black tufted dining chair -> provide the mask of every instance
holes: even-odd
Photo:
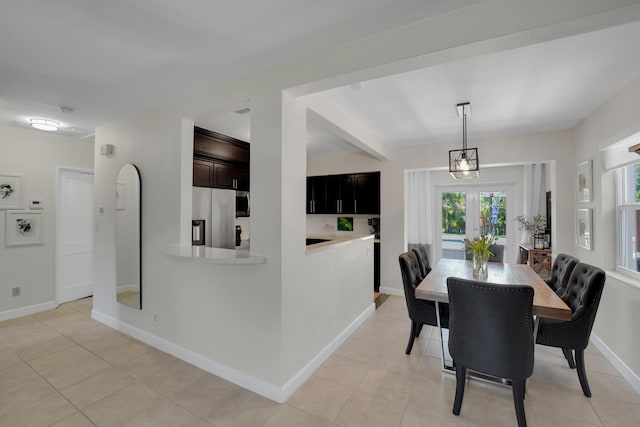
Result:
[[[415,297],[415,289],[423,279],[417,257],[413,250],[399,255],[399,261],[402,277],[406,303],[409,317],[411,321],[411,328],[409,341],[405,353],[410,354],[416,337],[418,337],[424,324],[433,326],[437,326],[437,318],[435,302],[431,301],[420,300]],[[441,322],[444,327],[448,327],[448,312],[441,311],[440,316]]]
[[[572,319],[567,321],[545,318],[540,319],[536,341],[538,344],[561,348],[571,369],[577,368],[578,378],[585,396],[592,397],[586,374],[584,363],[584,350],[587,346],[603,290],[606,277],[605,272],[599,268],[585,263],[578,263],[573,270],[567,284],[567,289],[562,298],[572,311]],[[575,352],[575,362],[572,352]]]
[[[534,291],[530,285],[503,285],[449,277],[447,283],[449,298],[449,351],[452,357],[456,371],[456,390],[453,411],[453,415],[459,415],[463,398],[467,369],[505,379],[511,379],[513,399],[519,427],[526,426],[524,403],[526,379],[533,373],[534,361],[534,346],[532,310]]]
[[[563,253],[559,253],[555,259],[551,271],[550,277],[546,282],[548,286],[556,292],[559,296],[563,296],[566,291],[568,282],[573,270],[578,263],[580,259]]]
[[[411,249],[416,255],[420,269],[422,279],[431,272],[430,262],[429,260],[427,246],[423,244],[420,244]]]

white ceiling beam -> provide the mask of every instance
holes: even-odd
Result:
[[[304,97],[300,100],[309,109],[309,117],[313,123],[334,134],[340,137],[354,146],[379,160],[390,160],[381,141],[356,119],[351,113],[340,106],[323,95],[314,95],[312,96]]]

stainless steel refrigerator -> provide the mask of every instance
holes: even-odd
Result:
[[[236,192],[232,190],[193,187],[192,210],[192,220],[204,220],[204,240],[205,246],[221,248],[235,249],[235,214]]]

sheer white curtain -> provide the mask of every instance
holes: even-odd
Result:
[[[409,245],[414,244],[432,244],[431,215],[432,217],[431,194],[431,181],[430,172],[425,170],[410,170],[405,172],[405,223],[406,241]]]
[[[524,198],[523,215],[529,220],[540,213],[540,207],[543,188],[542,189],[543,166],[542,164],[531,164],[524,166],[524,178],[523,182],[524,186]],[[521,238],[521,242],[527,242],[529,234],[528,230],[522,230]]]

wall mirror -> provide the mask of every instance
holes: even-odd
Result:
[[[117,301],[121,303],[138,309],[142,309],[141,284],[141,190],[139,171],[136,166],[132,164],[125,164],[121,169],[117,178],[115,191],[116,197],[116,271]]]

